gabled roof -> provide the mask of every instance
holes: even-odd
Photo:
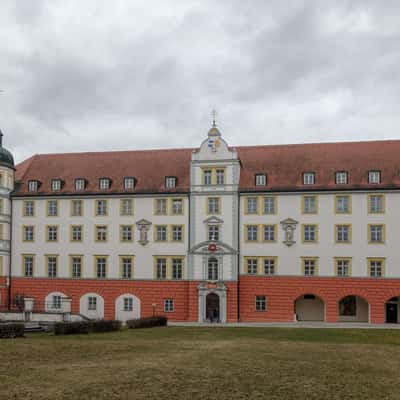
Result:
[[[240,187],[241,192],[266,191],[341,190],[376,189],[382,188],[391,189],[400,189],[400,140],[381,141],[302,144],[236,147],[241,164]],[[109,194],[125,192],[123,185],[123,177],[136,177],[135,193],[184,193],[190,191],[190,162],[193,149],[166,149],[160,150],[57,154],[36,155],[17,165],[16,179],[18,180],[15,195],[28,195],[28,180],[39,180],[41,184],[36,195],[55,194],[51,190],[51,179],[58,178],[64,182],[62,190],[56,194],[75,194],[74,180],[79,177],[87,179],[88,185],[84,194],[108,193]],[[349,183],[345,185],[335,184],[335,171],[347,171],[349,175]],[[381,184],[368,184],[368,170],[381,170]],[[302,172],[315,171],[315,185],[303,185]],[[108,177],[112,180],[111,189],[103,191],[99,191],[99,178]],[[255,177],[257,173],[267,173],[267,186],[255,186]],[[165,176],[177,176],[177,188],[165,189]]]

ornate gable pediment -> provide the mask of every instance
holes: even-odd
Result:
[[[207,255],[212,254],[220,255],[223,254],[235,254],[239,253],[235,249],[228,245],[222,242],[218,241],[204,241],[194,246],[190,249],[190,253],[193,254]],[[209,252],[209,245],[211,244],[215,244],[216,246],[216,250],[211,252],[210,250]]]
[[[222,224],[224,221],[221,219],[215,216],[212,216],[204,220],[204,223],[207,224]]]

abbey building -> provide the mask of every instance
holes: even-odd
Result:
[[[400,323],[400,141],[361,142],[235,147],[229,147],[214,124],[199,148],[188,149],[35,155],[14,167],[13,156],[0,145],[0,311],[11,312],[21,306],[21,299],[29,299],[31,311],[49,315],[63,312],[64,303],[68,302],[72,314],[89,318],[126,319],[163,314],[176,321],[222,322],[323,321],[329,322],[348,321],[379,323]]]

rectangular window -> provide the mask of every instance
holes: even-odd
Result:
[[[255,299],[255,307],[256,311],[266,311],[266,296],[256,296]]]
[[[38,181],[32,180],[28,182],[28,191],[31,192],[37,192],[38,190]]]
[[[220,199],[218,198],[213,197],[207,199],[207,206],[208,214],[219,214],[220,212]]]
[[[97,298],[93,296],[89,296],[88,299],[88,310],[91,311],[96,311],[97,309]]]
[[[372,243],[383,243],[384,241],[384,225],[369,225],[369,242]]]
[[[122,199],[120,203],[120,212],[121,216],[129,216],[133,215],[133,203],[132,199]]]
[[[131,297],[127,297],[123,299],[123,309],[125,312],[129,312],[133,311],[133,298]]]
[[[71,241],[76,242],[81,242],[82,240],[82,226],[80,225],[75,225],[71,226]]]
[[[316,242],[317,240],[317,225],[303,225],[303,241],[306,242]]]
[[[99,182],[99,186],[100,190],[106,190],[110,188],[110,179],[106,178],[100,178]]]
[[[265,186],[266,184],[266,175],[264,174],[256,174],[255,179],[256,186]]]
[[[172,299],[164,299],[164,312],[174,312],[174,300]]]
[[[47,226],[47,241],[50,242],[57,242],[58,240],[58,226]]]
[[[382,194],[375,194],[373,195],[369,195],[368,198],[369,209],[369,213],[373,214],[376,213],[383,213],[384,211],[384,195]]]
[[[176,177],[166,177],[165,180],[165,187],[168,188],[175,188],[176,186]]]
[[[108,230],[107,226],[101,225],[103,226],[97,226],[95,227],[96,231],[96,241],[99,242],[106,242],[107,240],[107,236]]]
[[[71,205],[71,215],[75,217],[81,217],[83,214],[83,204],[82,200],[72,200]]]
[[[247,274],[253,275],[257,274],[258,266],[258,262],[257,258],[251,258],[247,259]]]
[[[350,196],[348,195],[339,195],[335,197],[335,212],[339,214],[347,214],[351,212],[350,203]]]
[[[217,185],[223,185],[225,182],[225,170],[223,169],[217,169],[216,172],[216,181]]]
[[[266,214],[275,214],[276,212],[276,198],[274,197],[264,197],[263,202],[264,200],[264,204],[263,213]]]
[[[337,171],[335,177],[336,184],[347,184],[348,182],[348,173],[345,171]]]
[[[120,232],[121,242],[132,242],[133,240],[133,229],[131,225],[122,225],[120,228]]]
[[[317,275],[317,267],[316,260],[314,259],[303,259],[303,270],[304,276],[312,276]]]
[[[246,234],[247,241],[258,241],[258,226],[256,225],[247,225],[247,236]]]
[[[156,205],[155,209],[156,215],[167,215],[167,199],[156,199]]]
[[[28,255],[27,256],[23,256],[23,260],[24,274],[25,277],[33,277],[34,269],[34,256]]]
[[[275,225],[264,225],[264,241],[268,241],[271,242],[276,240],[275,229]]]
[[[384,261],[380,259],[370,259],[369,262],[369,276],[372,277],[382,277],[384,274]]]
[[[305,214],[313,214],[317,213],[317,197],[314,195],[306,195],[308,196],[303,196],[303,208],[302,212]]]
[[[107,216],[108,212],[107,200],[96,200],[96,215],[99,216]]]
[[[157,258],[156,261],[156,278],[159,279],[166,279],[167,277],[167,259],[165,258]]]
[[[172,225],[172,241],[179,241],[177,242],[183,241],[183,227],[178,225],[174,225],[173,227]]]
[[[368,172],[368,182],[372,184],[379,184],[381,181],[381,176],[380,171],[373,171],[373,170]]]
[[[183,200],[181,199],[172,199],[172,215],[182,215],[183,213]]]
[[[311,185],[315,183],[315,173],[313,172],[305,172],[303,175],[303,184],[306,185]]]
[[[56,278],[57,276],[57,262],[58,260],[57,256],[46,256],[47,260],[47,267],[48,277],[51,278]]]
[[[264,260],[264,274],[267,275],[275,275],[276,263],[274,258],[267,258],[265,259]]]
[[[172,261],[172,279],[176,279],[178,280],[182,279],[183,275],[183,260],[180,258],[173,258]]]
[[[33,242],[34,240],[34,226],[24,226],[24,241],[29,242]]]
[[[62,308],[62,299],[60,295],[53,295],[52,298],[52,303],[50,305],[52,309],[54,309],[58,310]]]
[[[125,179],[124,177],[124,189],[126,190],[130,190],[134,189],[135,185],[135,179],[130,177],[126,177]]]
[[[208,225],[208,240],[211,241],[219,241],[219,226],[214,225],[210,225],[209,227]]]
[[[341,243],[350,243],[351,241],[351,225],[337,225],[335,226],[336,230],[336,242]]]
[[[204,170],[203,173],[203,184],[206,185],[211,185],[212,183],[212,170]]]
[[[72,256],[71,259],[71,272],[72,278],[81,278],[82,274],[82,257],[80,256]]]
[[[247,202],[246,213],[249,214],[257,214],[258,212],[258,198],[256,197],[248,197],[246,198]]]
[[[167,226],[163,225],[161,226],[156,226],[156,241],[167,241]]]
[[[336,275],[340,277],[345,277],[350,276],[350,260],[346,259],[336,259]]]
[[[122,257],[121,260],[121,275],[123,279],[131,279],[132,277],[132,268],[133,258],[131,257]]]
[[[96,257],[96,278],[102,279],[106,278],[107,270],[107,258],[105,257]]]
[[[56,200],[49,200],[47,203],[47,215],[50,216],[58,216],[58,201]]]
[[[28,200],[23,202],[24,211],[23,215],[29,217],[33,217],[35,213],[34,201],[30,200]]]
[[[53,179],[55,180],[52,180],[52,191],[60,191],[61,189],[61,180],[57,179]]]
[[[84,179],[79,178],[75,180],[75,190],[78,191],[83,191],[85,188],[85,179]]]

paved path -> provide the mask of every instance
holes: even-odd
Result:
[[[214,328],[223,327],[248,327],[281,328],[325,328],[330,329],[334,328],[345,329],[400,329],[400,324],[380,324],[358,323],[336,323],[314,322],[304,322],[282,323],[209,323],[187,322],[168,322],[168,326],[197,327],[210,327]]]

